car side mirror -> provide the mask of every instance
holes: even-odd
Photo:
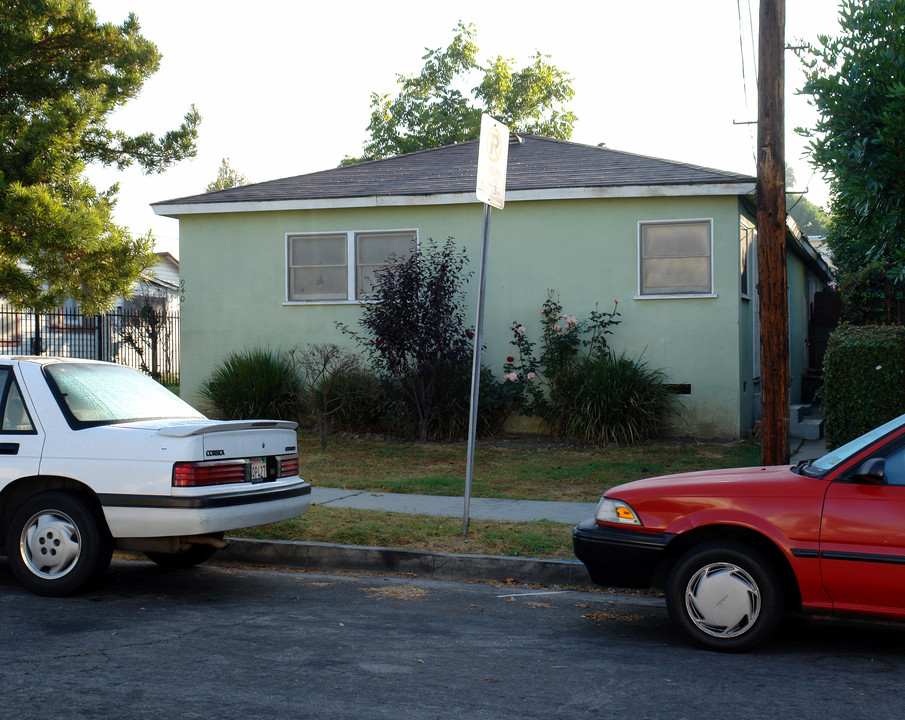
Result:
[[[857,469],[854,476],[872,482],[883,483],[885,476],[885,462],[884,458],[876,457],[864,461]]]

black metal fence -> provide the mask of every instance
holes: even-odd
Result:
[[[76,311],[63,310],[47,313],[19,312],[6,307],[0,307],[0,353],[11,355],[35,355],[58,356],[109,361],[136,368],[166,384],[177,384],[179,377],[179,314],[169,314],[160,306],[145,305],[136,309],[118,309],[104,315],[86,316]]]

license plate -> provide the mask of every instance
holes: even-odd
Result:
[[[250,470],[250,478],[252,482],[266,480],[267,474],[266,460],[262,458],[251,459]]]

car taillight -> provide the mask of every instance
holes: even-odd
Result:
[[[280,465],[280,477],[295,476],[299,475],[299,465],[298,455],[288,455],[279,457]]]
[[[243,459],[233,461],[203,462],[192,462],[178,463],[174,464],[173,481],[173,487],[193,487],[245,482],[247,478],[247,464]]]

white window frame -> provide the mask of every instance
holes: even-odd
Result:
[[[337,231],[327,230],[321,231],[287,232],[285,238],[284,278],[285,284],[284,305],[350,304],[358,304],[375,301],[373,299],[356,297],[357,277],[359,268],[357,246],[359,236],[366,235],[397,234],[412,233],[416,250],[419,246],[420,239],[418,228],[401,228],[395,229],[341,230]],[[341,299],[299,299],[291,297],[291,251],[293,239],[304,237],[340,236],[345,235],[346,297]]]
[[[740,274],[739,278],[740,286],[740,297],[747,300],[751,300],[753,296],[752,287],[754,280],[754,270],[757,248],[757,228],[753,221],[742,215],[739,222],[740,230]]]
[[[714,254],[713,231],[713,218],[684,218],[676,219],[640,220],[637,226],[637,293],[634,299],[641,300],[670,299],[689,299],[712,298],[718,297],[714,289]],[[657,225],[661,226],[699,224],[707,223],[708,228],[708,242],[709,278],[710,292],[680,292],[663,294],[643,293],[642,273],[644,261],[643,254],[642,233],[644,227]]]

